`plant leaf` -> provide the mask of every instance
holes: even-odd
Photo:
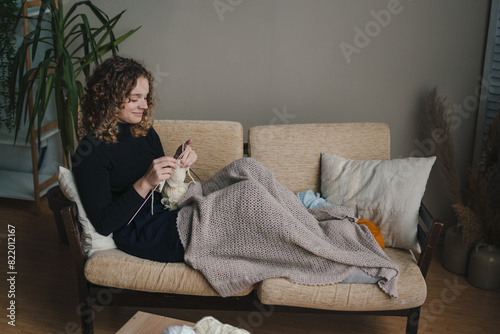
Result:
[[[101,56],[105,54],[111,50],[123,41],[142,27],[142,26],[138,27],[138,28],[131,30],[118,38],[112,43],[110,42],[105,44],[98,48],[98,54]],[[80,64],[80,66],[75,69],[75,74],[78,75],[80,74],[84,67],[89,65],[92,61],[93,60],[88,58],[90,57],[88,55],[83,57],[78,61],[74,63],[76,64]]]
[[[33,62],[34,61],[36,54],[41,31],[41,27],[43,19],[46,9],[50,7],[51,15],[53,15],[52,1],[48,0],[42,0],[37,19],[36,27],[34,31],[34,36],[32,48],[32,52],[31,57]]]

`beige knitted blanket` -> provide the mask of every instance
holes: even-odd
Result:
[[[352,209],[332,206],[307,210],[293,193],[276,181],[271,170],[264,167],[254,159],[242,158],[228,165],[204,183],[191,184],[187,192],[178,204],[180,209],[177,224],[181,240],[185,248],[185,262],[200,272],[222,297],[230,296],[266,278],[283,277],[297,284],[314,285],[334,284],[344,280],[358,267],[370,275],[384,278],[378,282],[379,287],[391,297],[397,297],[398,268],[381,249],[366,227],[358,225]]]

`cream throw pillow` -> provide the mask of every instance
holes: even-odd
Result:
[[[73,174],[70,170],[61,166],[59,168],[58,181],[62,192],[69,200],[76,203],[78,211],[78,217],[79,221],[82,226],[81,241],[83,249],[87,256],[91,256],[93,252],[99,250],[112,249],[117,248],[111,234],[108,236],[104,236],[98,233],[93,226],[87,216],[84,209],[79,196]]]
[[[436,158],[411,158],[388,160],[350,160],[332,154],[321,153],[321,192],[326,201],[332,204],[354,208],[358,217],[369,220],[380,227],[386,245],[390,247],[409,249],[419,252],[420,248],[417,239],[418,213],[419,208],[430,172]]]

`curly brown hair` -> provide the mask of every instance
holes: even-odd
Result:
[[[93,74],[86,79],[85,95],[82,98],[81,103],[78,135],[80,139],[88,133],[93,132],[95,136],[104,142],[110,144],[117,142],[117,134],[119,130],[118,123],[118,117],[120,110],[124,108],[124,101],[130,100],[130,93],[137,83],[137,80],[142,77],[147,78],[149,85],[149,92],[147,98],[147,103],[148,107],[144,113],[141,122],[130,126],[131,135],[135,138],[146,135],[153,122],[152,116],[155,104],[155,92],[153,86],[154,79],[152,73],[145,68],[141,63],[136,60],[119,56],[114,56],[107,59],[95,68]]]

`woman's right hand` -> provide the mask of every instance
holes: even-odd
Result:
[[[171,173],[173,169],[177,168],[177,160],[172,157],[163,156],[154,160],[148,170],[144,176],[134,183],[134,187],[139,194],[144,198],[145,198],[152,189],[161,182],[170,178]]]

